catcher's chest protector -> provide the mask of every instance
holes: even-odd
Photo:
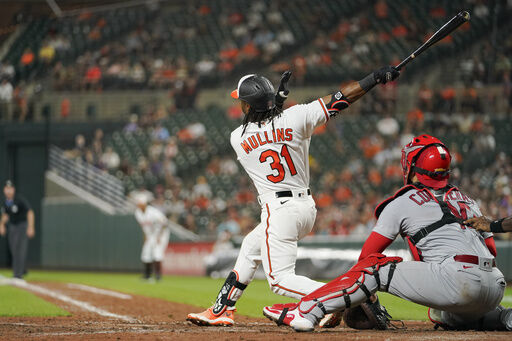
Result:
[[[377,219],[387,205],[391,203],[395,199],[414,189],[422,192],[438,204],[442,211],[443,215],[439,220],[434,222],[423,228],[411,236],[406,236],[404,237],[409,247],[412,256],[415,261],[423,261],[421,251],[417,248],[416,244],[422,239],[432,232],[448,224],[455,223],[463,223],[462,219],[457,217],[453,214],[445,200],[449,193],[458,188],[449,185],[449,190],[440,197],[436,197],[428,188],[421,186],[407,185],[396,192],[395,195],[385,200],[380,204],[377,207],[375,211],[375,215]]]

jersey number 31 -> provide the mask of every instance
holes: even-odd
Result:
[[[296,168],[290,155],[288,150],[287,145],[283,145],[283,146],[279,154],[276,150],[266,150],[262,152],[259,159],[261,163],[265,163],[269,157],[272,159],[270,165],[271,169],[278,172],[278,175],[270,174],[265,177],[270,181],[274,183],[278,183],[284,180],[285,175],[285,171],[282,163],[281,162],[281,157],[283,157],[289,169],[292,176],[297,174]]]

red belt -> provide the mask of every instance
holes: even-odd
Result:
[[[458,262],[469,263],[477,265],[479,265],[479,258],[478,256],[470,255],[456,255],[455,257],[454,255],[454,260]],[[492,267],[496,267],[496,263],[494,258],[492,261]]]

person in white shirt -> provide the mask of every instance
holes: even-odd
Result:
[[[143,195],[139,195],[136,199],[137,208],[135,212],[135,218],[141,227],[144,234],[144,242],[141,254],[141,260],[144,264],[144,279],[150,280],[153,270],[157,281],[161,279],[161,263],[168,245],[170,236],[170,230],[166,216],[160,211],[154,207],[147,204],[147,197]]]
[[[219,325],[230,326],[234,324],[235,304],[253,278],[257,268],[262,265],[271,289],[274,293],[299,299],[320,287],[324,284],[295,274],[298,241],[311,232],[316,216],[316,207],[309,188],[309,147],[313,131],[353,103],[378,83],[384,84],[397,78],[400,72],[388,65],[370,74],[359,82],[354,81],[331,94],[307,104],[297,104],[283,111],[282,105],[288,93],[285,87],[291,73],[284,72],[277,95],[271,82],[265,77],[254,74],[243,76],[238,83],[238,88],[231,93],[232,97],[240,100],[242,110],[245,114],[242,125],[231,133],[231,144],[236,153],[238,160],[253,182],[259,194],[258,201],[261,206],[261,223],[244,238],[236,264],[220,291],[214,305],[201,313],[188,315],[187,320],[199,325]],[[328,317],[320,326],[329,326],[339,324],[339,316]]]
[[[9,119],[11,116],[13,93],[13,87],[9,81],[5,78],[1,81],[0,88],[0,119]]]

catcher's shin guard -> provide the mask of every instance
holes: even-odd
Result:
[[[387,257],[382,254],[372,254],[352,267],[349,271],[306,296],[302,298],[299,304],[299,309],[302,314],[316,324],[322,319],[324,315],[333,312],[356,306],[368,300],[370,296],[380,289],[386,292],[392,277],[396,263],[401,262],[403,258],[397,257]],[[391,263],[385,283],[382,283],[378,272],[380,268]]]
[[[222,287],[212,308],[212,312],[216,315],[220,315],[227,309],[235,306],[236,302],[240,297],[247,286],[248,285],[238,282],[238,275],[235,271],[231,271]]]

